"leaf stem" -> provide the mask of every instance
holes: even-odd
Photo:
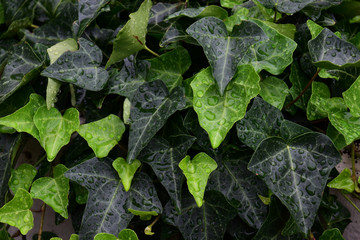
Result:
[[[44,219],[45,215],[46,205],[44,202],[43,205],[41,209],[42,214],[41,215],[41,219],[40,226],[38,234],[38,240],[41,240],[41,237],[43,229]]]
[[[29,25],[32,26],[30,27],[37,29],[35,28],[39,28],[40,27],[34,24]]]
[[[184,4],[184,9],[186,9],[189,1],[190,0],[186,0]]]
[[[360,210],[353,202],[347,195],[342,192],[344,191],[341,191],[341,193],[348,202],[360,213]]]
[[[146,50],[152,54],[157,57],[161,56],[160,55],[150,49],[145,45],[144,46],[145,51]]]
[[[74,107],[76,104],[76,96],[75,89],[73,85],[74,84],[69,84],[71,99],[71,105]]]
[[[275,9],[274,7],[274,17],[273,22],[276,23],[277,11],[276,7]]]
[[[310,230],[308,238],[310,240],[315,240],[315,238],[312,232]]]
[[[287,105],[286,104],[285,109],[288,109],[289,108],[301,98],[306,91],[311,85],[312,83],[316,78],[321,69],[319,67],[316,72],[311,79],[307,84],[300,94],[291,102]]]
[[[145,234],[148,235],[153,235],[154,233],[152,232],[152,228],[154,224],[158,221],[161,215],[158,215],[151,224],[146,227],[144,231]]]
[[[47,156],[46,153],[44,155],[40,157],[40,158],[34,165],[34,167],[38,166],[46,157]]]

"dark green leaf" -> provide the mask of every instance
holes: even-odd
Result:
[[[331,139],[338,150],[340,150],[346,146],[347,146],[344,136],[338,131],[337,130],[330,122],[329,124],[326,133],[327,137],[328,135],[330,139]]]
[[[227,11],[224,9],[218,6],[214,5],[211,5],[206,7],[192,8],[186,8],[176,12],[172,14],[167,18],[168,20],[176,18],[185,16],[191,18],[196,18],[211,17],[209,16],[215,17],[221,19],[225,19],[228,15]]]
[[[14,194],[16,193],[18,189],[23,189],[27,191],[28,191],[37,173],[37,172],[36,168],[29,164],[25,163],[19,166],[16,170],[12,170],[11,172],[11,176],[9,180],[9,187]]]
[[[314,20],[318,19],[321,15],[321,11],[331,7],[334,6],[339,5],[344,0],[316,0],[309,4],[304,8],[302,10],[305,14]]]
[[[159,2],[152,7],[150,11],[150,15],[148,23],[148,31],[150,32],[154,32],[162,34],[166,29],[170,23],[168,23],[170,22],[165,20],[168,16],[175,12],[183,6],[183,3],[179,2],[180,3],[173,3]]]
[[[299,11],[309,4],[315,1],[316,0],[304,0],[300,1],[296,0],[259,0],[259,2],[268,8],[275,8],[281,12],[291,14],[295,13]]]
[[[295,61],[291,66],[291,72],[289,78],[292,84],[292,86],[289,91],[290,91],[291,96],[292,96],[294,100],[302,91],[310,80],[307,77],[301,70],[299,64]],[[296,103],[295,101],[295,106],[296,106],[304,110],[306,110],[307,104],[309,100],[311,92],[308,89],[300,98]]]
[[[343,236],[342,236],[340,231],[338,231],[340,230],[336,228],[334,229],[329,229],[323,232],[324,233],[320,236],[319,240],[344,240]]]
[[[291,121],[285,120],[281,122],[280,131],[280,135],[283,139],[288,140],[290,140],[303,134],[306,133],[312,132],[311,130],[307,128],[293,122]]]
[[[175,43],[179,41],[183,41],[196,45],[198,44],[196,40],[191,37],[186,33],[186,29],[184,25],[177,21],[172,23],[171,23],[166,30],[159,44],[161,48],[162,47],[165,47],[172,43]]]

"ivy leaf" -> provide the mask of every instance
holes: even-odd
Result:
[[[330,188],[342,189],[347,191],[348,192],[352,193],[355,189],[355,185],[353,179],[352,181],[351,173],[350,169],[346,168],[339,174],[339,175],[326,185]]]
[[[18,189],[23,189],[27,191],[28,191],[37,173],[37,171],[35,167],[29,164],[24,163],[19,166],[16,170],[11,170],[11,176],[9,180],[9,187],[14,194],[16,193]]]
[[[326,181],[332,168],[341,161],[341,157],[331,141],[327,136],[319,133],[306,133],[287,141],[278,137],[271,137],[262,141],[249,162],[248,169],[257,175],[263,178],[268,187],[281,201],[289,210],[299,229],[302,233],[307,234],[313,224],[316,216],[316,212],[320,204],[321,196],[326,184]]]
[[[22,43],[14,46],[9,58],[8,62],[1,77],[0,86],[0,103],[2,102],[18,89],[24,85],[37,76],[43,63],[39,56],[38,57],[28,43]]]
[[[160,79],[162,79],[170,91],[175,87],[181,85],[183,79],[181,75],[187,71],[191,64],[191,60],[190,56],[185,48],[179,47],[170,52],[163,54],[159,57],[147,60],[151,65],[147,76],[147,80],[150,81]]]
[[[205,153],[198,153],[191,161],[188,155],[179,162],[179,167],[183,172],[187,180],[188,189],[193,196],[199,208],[203,205],[204,201],[203,200],[204,193],[207,183],[208,179],[210,175],[217,167],[217,163],[210,157]]]
[[[170,15],[167,19],[168,20],[181,17],[198,18],[208,17],[210,16],[218,18],[223,20],[224,19],[228,16],[228,12],[224,9],[218,6],[214,5],[208,5],[210,6],[195,8],[185,8]]]
[[[56,79],[60,81],[65,82],[71,83],[82,88],[92,91],[98,91],[103,89],[108,79],[108,72],[104,69],[98,66],[102,63],[102,53],[99,47],[93,43],[83,38],[79,38],[79,50],[74,52],[66,52],[59,57],[54,63],[41,72],[41,75],[47,77]]]
[[[291,66],[291,70],[290,74],[289,79],[292,84],[292,85],[289,91],[290,91],[291,96],[292,96],[294,100],[302,91],[305,87],[309,80],[306,76],[301,70],[299,64],[295,61]],[[304,110],[306,110],[308,101],[309,101],[310,95],[310,91],[306,91],[294,105]]]
[[[348,112],[336,112],[328,115],[328,117],[331,123],[344,137],[347,145],[351,144],[354,141],[360,138],[360,118],[354,117]]]
[[[360,66],[360,51],[352,44],[348,42],[341,39],[328,29],[324,28],[318,35],[317,37],[312,40],[308,41],[309,52],[311,56],[314,65],[320,68],[331,69],[341,69],[345,67],[354,66]]]
[[[135,159],[140,152],[149,142],[156,133],[165,123],[168,118],[176,111],[182,109],[185,105],[184,89],[180,87],[176,87],[170,95],[166,86],[161,80],[154,81],[141,85],[135,94],[132,100],[130,118],[132,123],[131,124],[129,136],[129,150],[127,158],[127,162],[130,163]]]
[[[86,124],[80,125],[78,132],[88,143],[95,153],[98,158],[102,158],[107,156],[110,151],[120,140],[125,130],[125,125],[118,116],[111,114],[104,118],[97,121]]]
[[[171,23],[166,30],[159,44],[160,47],[164,47],[169,45],[171,43],[182,41],[195,45],[198,45],[197,41],[188,35],[185,30],[186,26],[180,22],[176,21],[172,23]]]
[[[61,148],[65,145],[69,143],[72,133],[78,129],[80,125],[79,112],[74,108],[70,108],[66,110],[62,117],[61,114],[56,108],[51,108],[49,111],[46,106],[43,106],[38,109],[34,116],[33,121],[35,125],[39,132],[40,142],[41,146],[46,150],[48,160],[50,161],[54,160]]]
[[[312,19],[314,20],[318,19],[321,15],[321,11],[340,4],[344,1],[342,0],[330,0],[332,1],[326,0],[316,0],[309,4],[303,9],[302,10],[304,13]]]
[[[307,128],[288,120],[284,120],[281,122],[280,129],[280,135],[283,139],[288,140],[290,140],[303,134],[306,133],[312,132],[311,130]]]
[[[3,206],[0,210],[0,222],[8,224],[17,228],[20,230],[21,234],[26,235],[28,231],[32,229],[34,224],[33,221],[33,216],[30,210],[33,204],[33,201],[31,196],[27,191],[23,189],[19,189],[15,194],[14,198]]]
[[[326,133],[327,136],[331,139],[338,150],[340,150],[346,146],[347,146],[344,136],[330,123],[329,124]]]
[[[171,23],[168,22],[170,21],[165,20],[168,16],[179,10],[184,4],[185,3],[168,3],[160,2],[151,7],[150,14],[150,15],[148,23],[148,31],[154,33],[158,33],[163,34]]]
[[[70,240],[79,240],[79,236],[76,234],[72,234],[69,239]],[[53,237],[49,240],[62,240],[62,238],[57,237]]]
[[[239,5],[245,1],[242,0],[220,0],[220,3],[222,7],[229,8],[233,8],[238,5]]]
[[[257,96],[254,101],[250,109],[246,114],[244,118],[237,122],[236,126],[237,130],[237,134],[239,139],[248,146],[255,150],[261,142],[268,137],[275,136],[279,134],[281,122],[285,119],[284,118],[280,110],[274,107]]]
[[[282,109],[285,102],[286,96],[287,96],[289,92],[288,87],[284,81],[278,78],[272,76],[267,78],[260,82],[260,84],[261,90],[259,94],[265,101],[269,103],[273,106],[281,110]]]
[[[122,60],[127,57],[145,48],[146,47],[145,42],[146,41],[145,36],[146,36],[150,10],[152,6],[151,0],[145,0],[141,5],[137,11],[129,15],[130,19],[126,24],[119,32],[116,37],[114,41],[113,50],[111,55],[105,67],[106,68],[115,63]]]
[[[225,138],[228,132],[236,121],[238,121],[244,117],[248,103],[260,92],[260,88],[259,84],[260,78],[251,65],[239,65],[233,79],[229,84],[223,95],[219,93],[214,79],[211,74],[211,69],[208,68],[198,73],[191,84],[194,93],[193,95],[194,109],[198,115],[200,124],[208,133],[213,148],[217,148]]]
[[[69,169],[64,166],[65,165],[59,164],[54,167],[54,178],[47,177],[43,177],[36,180],[32,185],[30,194],[33,198],[40,199],[50,206],[54,211],[58,213],[62,216],[67,219],[68,217],[68,213],[67,209],[68,203],[68,196],[70,188],[69,181],[65,176],[64,178],[64,173]]]
[[[343,236],[342,236],[340,231],[338,230],[340,229],[335,228],[333,229],[328,229],[322,233],[322,234],[319,239],[320,240],[344,240]]]
[[[348,90],[342,93],[346,106],[348,106],[353,117],[360,117],[360,105],[357,100],[357,96],[359,95],[360,91],[360,77],[358,77]]]
[[[221,192],[232,206],[236,208],[239,216],[250,226],[259,229],[265,219],[267,211],[267,207],[262,202],[258,195],[267,195],[267,187],[263,181],[247,170],[247,165],[253,152],[251,151],[235,151],[228,151],[222,156],[222,160],[217,162],[218,167],[211,175],[208,182],[207,190],[215,190]]]
[[[31,94],[29,102],[23,107],[18,110],[12,114],[9,115],[2,118],[0,118],[0,124],[5,126],[14,128],[18,132],[26,132],[28,133],[40,141],[39,132],[35,125],[33,121],[33,118],[36,112],[40,107],[45,106],[45,100],[39,95],[35,94]]]
[[[324,28],[316,23],[310,20],[307,20],[306,24],[310,31],[312,38],[313,39],[317,37],[321,32]]]
[[[254,23],[247,21],[243,21],[240,25],[236,25],[230,35],[228,33],[224,22],[219,19],[212,17],[207,17],[199,20],[193,24],[185,31],[196,39],[203,48],[206,56],[212,69],[212,73],[217,83],[220,94],[223,95],[228,84],[234,76],[236,72],[238,64],[243,57],[250,46],[256,42],[265,40],[267,38],[263,30]]]
[[[132,163],[133,164],[128,164],[124,158],[118,157],[120,158],[115,159],[115,160],[112,164],[115,169],[118,173],[124,187],[125,191],[129,191],[134,175],[137,169],[140,167],[141,163],[139,160],[135,159]]]
[[[133,230],[129,229],[124,229],[119,233],[118,238],[111,234],[105,233],[98,233],[94,238],[94,240],[138,240],[138,238],[136,234]]]
[[[305,0],[301,1],[293,0],[259,0],[259,2],[265,6],[267,8],[275,8],[275,6],[277,10],[284,13],[292,14],[297,12],[301,10],[306,6],[311,3],[315,1],[316,0]]]

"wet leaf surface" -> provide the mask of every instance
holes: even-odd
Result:
[[[26,164],[21,164],[16,170],[12,170],[11,172],[11,176],[9,180],[9,187],[14,194],[16,193],[18,189],[23,189],[27,191],[28,191],[37,173],[37,169],[31,165],[24,163]]]

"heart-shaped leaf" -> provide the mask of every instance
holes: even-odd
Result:
[[[141,163],[140,161],[135,159],[132,163],[133,164],[128,164],[124,158],[118,157],[120,158],[115,159],[115,160],[112,164],[115,169],[118,173],[125,190],[125,191],[129,191],[134,175],[137,169],[140,167]]]
[[[163,34],[171,23],[165,19],[168,17],[168,16],[177,11],[185,4],[180,2],[178,3],[173,3],[159,2],[153,6],[150,11],[150,15],[148,23],[148,31],[152,33],[158,33]]]
[[[328,117],[331,123],[344,137],[347,145],[351,144],[354,141],[360,138],[360,118],[354,117],[348,112],[336,112],[328,115]]]
[[[11,172],[11,176],[9,180],[9,187],[15,195],[18,189],[23,189],[27,191],[28,191],[37,173],[37,171],[35,167],[29,164],[24,163],[19,166],[16,170],[12,170]]]
[[[280,129],[280,135],[283,139],[288,140],[290,140],[303,134],[306,133],[312,132],[311,130],[307,128],[288,120],[284,120],[281,122]]]
[[[107,63],[106,64],[106,68],[115,63],[122,60],[127,57],[145,48],[145,37],[147,32],[147,28],[149,17],[150,10],[152,6],[151,0],[145,0],[141,5],[137,11],[129,15],[130,19],[126,24],[119,32],[114,40],[113,51]]]
[[[94,238],[94,240],[138,240],[138,238],[136,234],[133,230],[129,229],[124,229],[119,233],[118,238],[111,234],[105,233],[98,233]]]
[[[251,65],[240,65],[233,79],[229,84],[223,95],[220,94],[217,88],[216,83],[211,74],[211,69],[208,68],[198,73],[191,84],[194,94],[194,109],[198,114],[200,125],[206,130],[209,135],[212,147],[216,148],[220,145],[235,122],[243,118],[245,114],[247,106],[251,99],[255,97],[260,92],[260,88],[259,84],[260,78]]]
[[[187,180],[188,189],[193,196],[199,208],[203,205],[204,201],[203,202],[204,193],[207,183],[208,179],[210,175],[217,167],[217,163],[210,157],[205,153],[198,153],[191,161],[189,156],[187,156],[179,162],[179,167],[183,172]]]
[[[64,166],[65,165],[59,164],[54,167],[54,178],[47,177],[43,177],[36,180],[32,185],[30,194],[33,198],[40,199],[52,208],[56,212],[62,216],[67,219],[68,217],[68,213],[67,209],[68,205],[68,196],[70,188],[69,181],[65,176],[64,178],[64,173],[69,169]]]
[[[275,8],[279,11],[285,13],[291,14],[295,13],[299,11],[309,4],[315,1],[316,0],[304,0],[300,1],[296,0],[259,0],[259,2],[265,6],[267,8]]]
[[[168,20],[181,17],[198,18],[200,18],[212,16],[220,19],[224,19],[228,16],[228,12],[224,9],[218,6],[214,5],[208,5],[210,6],[195,8],[185,8],[170,15],[167,19]]]
[[[260,84],[261,90],[259,94],[265,101],[269,103],[273,106],[281,110],[282,109],[287,95],[288,95],[289,91],[288,87],[284,81],[278,78],[274,77],[269,77],[260,82]]]
[[[180,87],[176,87],[170,95],[163,81],[157,80],[152,82],[141,85],[135,94],[131,102],[131,115],[130,113],[131,123],[129,137],[129,150],[127,158],[127,162],[130,163],[135,159],[140,152],[149,142],[156,133],[165,123],[167,119],[176,111],[182,109],[185,105],[184,89]]]
[[[4,205],[0,210],[0,222],[8,224],[17,228],[20,230],[21,234],[26,235],[28,231],[32,229],[34,224],[33,223],[33,216],[30,210],[33,204],[33,201],[31,196],[27,191],[23,189],[19,189],[16,193],[13,199]]]
[[[263,178],[268,187],[281,201],[288,209],[295,221],[297,226],[302,233],[307,234],[314,222],[317,210],[320,204],[322,193],[325,187],[328,176],[333,167],[341,161],[341,157],[331,141],[327,136],[319,133],[306,133],[287,141],[278,137],[271,137],[262,141],[250,160],[248,167],[250,171]]]
[[[219,19],[212,17],[207,17],[199,20],[193,24],[185,31],[196,39],[203,48],[206,56],[212,69],[212,73],[217,83],[220,94],[223,95],[228,84],[231,80],[236,72],[238,64],[243,57],[250,46],[256,42],[265,40],[267,38],[263,30],[253,22],[243,21],[240,25],[236,25],[230,35],[228,33],[224,22]]]
[[[327,187],[339,189],[343,189],[351,193],[355,190],[355,185],[353,180],[352,179],[351,174],[352,176],[350,169],[346,168],[339,174],[339,175],[326,185],[329,186]]]
[[[79,50],[72,52],[66,52],[59,57],[54,63],[41,72],[41,75],[49,78],[53,78],[63,82],[71,83],[82,88],[92,91],[98,91],[102,89],[107,82],[108,78],[108,73],[106,70],[99,66],[102,61],[102,53],[99,47],[94,44],[94,43],[83,38],[79,38]]]
[[[61,148],[65,145],[69,143],[72,133],[76,131],[80,127],[79,112],[74,108],[70,108],[66,110],[62,117],[61,114],[56,108],[51,108],[49,111],[46,106],[44,106],[39,108],[34,116],[33,120],[35,125],[39,132],[40,142],[41,146],[46,150],[48,160],[50,161],[54,160]]]
[[[341,234],[340,230],[336,228],[332,229],[329,229],[323,232],[319,239],[320,240],[344,240],[344,238]]]
[[[104,118],[97,121],[86,124],[82,124],[79,128],[78,133],[87,141],[89,145],[93,150],[98,158],[102,158],[107,156],[110,151],[120,140],[125,130],[125,125],[118,116],[111,114]]]
[[[360,77],[358,77],[348,90],[342,93],[346,106],[350,109],[350,113],[355,117],[360,117],[360,105],[358,101],[357,100],[358,95],[359,97],[360,91]]]

